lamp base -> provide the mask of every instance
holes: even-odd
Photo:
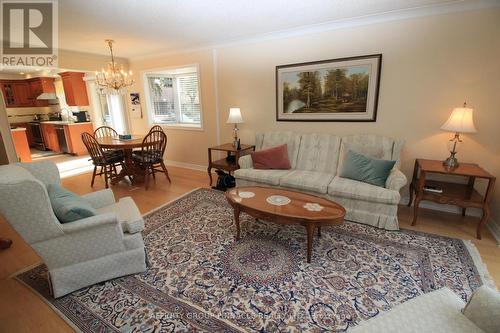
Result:
[[[457,158],[455,157],[455,153],[453,153],[444,161],[443,162],[444,167],[448,169],[454,169],[458,167],[459,165]]]

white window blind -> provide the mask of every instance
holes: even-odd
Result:
[[[180,106],[180,118],[182,123],[200,123],[200,105],[199,101],[198,80],[197,74],[193,73],[176,77],[177,81],[178,90]]]
[[[201,111],[199,85],[198,72],[172,73],[160,72],[162,73],[152,73],[146,74],[147,84],[149,91],[150,104],[153,123],[159,123],[177,125],[184,125],[192,127],[201,127]]]

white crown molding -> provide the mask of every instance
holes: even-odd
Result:
[[[264,41],[287,38],[347,28],[408,19],[429,16],[441,15],[445,14],[489,8],[500,6],[500,0],[460,0],[458,1],[451,1],[439,4],[416,7],[350,18],[330,21],[311,25],[302,26],[285,30],[271,32],[252,36],[248,36],[219,43],[213,43],[198,47],[180,49],[139,56],[128,57],[128,61],[136,61],[150,59],[163,56],[167,56],[182,53],[189,53],[238,45],[250,44]]]

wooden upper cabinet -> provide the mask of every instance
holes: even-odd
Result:
[[[87,90],[85,82],[83,79],[85,73],[77,72],[64,72],[59,74],[62,78],[66,101],[69,106],[88,106],[89,104]]]
[[[14,97],[14,93],[13,86],[11,82],[4,81],[1,85],[4,100],[6,107],[14,107],[16,106],[16,102]]]
[[[54,83],[55,79],[53,78],[45,78],[39,77],[41,78],[35,78],[27,80],[30,86],[30,91],[31,95],[30,97],[33,106],[48,106],[49,102],[46,100],[37,100],[37,97],[44,93],[54,93],[56,92]]]
[[[20,80],[0,80],[0,85],[5,101],[6,107],[24,107],[47,106],[49,101],[43,100],[37,100],[36,98],[43,93],[55,93],[54,78],[32,78],[34,79]]]

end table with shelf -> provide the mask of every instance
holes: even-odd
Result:
[[[419,205],[422,200],[430,201],[441,204],[455,205],[462,208],[462,216],[465,216],[466,208],[477,208],[482,209],[483,214],[476,231],[476,237],[481,240],[481,229],[488,221],[490,214],[490,209],[489,205],[491,198],[496,178],[478,165],[471,163],[461,163],[457,168],[451,169],[444,168],[443,161],[423,159],[416,159],[412,181],[410,184],[410,198],[408,206],[411,206],[415,194],[414,211],[412,225],[416,225]],[[450,176],[462,176],[467,178],[467,183],[457,183],[446,180],[431,180],[426,177],[431,174],[438,174],[444,179]],[[486,190],[484,194],[479,193],[474,187],[476,179],[484,179],[488,182]],[[431,186],[441,189],[442,193],[427,191],[424,190],[424,186]]]
[[[208,148],[208,166],[207,170],[210,180],[210,187],[213,181],[211,171],[212,169],[228,171],[226,172],[230,173],[240,168],[239,167],[238,161],[240,157],[248,154],[255,150],[255,146],[251,145],[241,144],[240,147],[242,149],[238,149],[231,143],[224,144]],[[219,151],[226,152],[227,154],[226,158],[221,159],[213,161],[212,158],[212,151]]]

